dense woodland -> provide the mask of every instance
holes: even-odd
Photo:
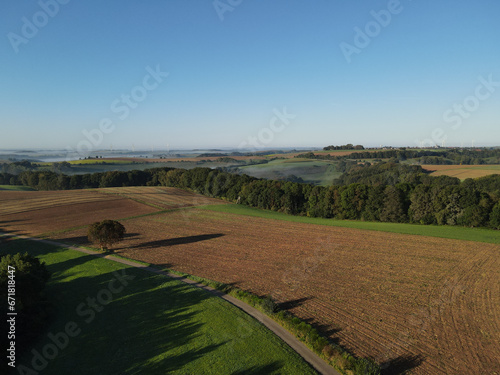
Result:
[[[0,173],[0,184],[18,184],[32,187],[38,190],[58,190],[130,186],[167,186],[188,189],[205,195],[255,207],[283,212],[288,214],[340,219],[429,224],[500,228],[500,175],[492,175],[477,179],[468,179],[462,182],[458,179],[445,176],[431,178],[421,167],[392,163],[383,163],[375,165],[355,167],[341,177],[334,186],[325,187],[287,181],[266,180],[226,172],[220,169],[196,168],[190,170],[165,168],[123,172],[118,171],[68,176],[62,173],[26,171],[18,175]]]
[[[419,150],[400,148],[402,149],[370,151],[359,151],[346,155],[339,156],[327,154],[309,152],[297,155],[296,158],[301,158],[325,160],[344,160],[348,159],[353,160],[376,159],[391,159],[394,161],[405,161],[413,158],[417,164],[455,165],[488,164],[500,164],[500,149],[453,149],[431,150]],[[344,146],[334,146],[338,148]]]

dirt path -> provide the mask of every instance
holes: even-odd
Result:
[[[146,266],[130,260],[118,258],[111,256],[106,256],[87,249],[68,245],[58,242],[20,235],[12,235],[0,232],[3,236],[30,240],[44,243],[77,251],[103,258],[147,271],[166,276],[205,290],[223,299],[242,310],[259,321],[287,344],[317,371],[321,374],[326,375],[341,375],[287,330],[269,317],[253,307],[231,296],[205,285],[196,282],[187,278]]]

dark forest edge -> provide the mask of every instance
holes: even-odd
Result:
[[[423,150],[402,148],[386,150],[367,150],[361,145],[354,146],[350,144],[346,146],[329,146],[324,148],[323,151],[336,150],[347,150],[347,146],[351,150],[356,151],[345,155],[338,155],[326,153],[322,153],[308,152],[296,155],[295,158],[302,158],[322,160],[351,161],[369,159],[388,159],[393,162],[411,160],[423,165],[431,164],[434,165],[469,165],[500,164],[500,148],[462,149],[441,149]]]
[[[500,230],[500,175],[493,175],[461,181],[456,178],[446,176],[432,177],[420,167],[396,163],[381,163],[352,168],[338,179],[336,185],[325,187],[287,181],[265,180],[243,175],[229,173],[220,169],[200,168],[189,169],[155,168],[142,171],[136,170],[125,172],[115,171],[69,176],[62,173],[26,171],[16,175],[0,172],[0,185],[23,185],[39,190],[63,190],[131,186],[165,186],[186,189],[211,197],[221,198],[235,203],[301,216],[354,220],[443,225],[454,225],[470,227],[488,227]]]

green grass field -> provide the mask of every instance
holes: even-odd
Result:
[[[271,219],[313,224],[352,228],[358,229],[382,231],[396,233],[417,235],[483,242],[500,244],[500,231],[481,228],[470,228],[451,226],[439,226],[393,223],[370,222],[316,218],[289,215],[282,213],[254,208],[243,205],[231,204],[226,205],[210,205],[198,207],[202,209],[239,215],[244,215]]]
[[[27,186],[17,185],[0,185],[0,190],[19,191],[33,191],[36,190],[32,188]]]
[[[48,360],[48,364],[41,374],[147,374],[315,374],[314,370],[283,342],[258,322],[227,302],[207,292],[161,275],[156,275],[102,258],[27,240],[12,240],[1,246],[3,252],[14,253],[27,251],[44,261],[52,275],[46,289],[49,300],[55,307],[56,313],[46,333],[33,348],[40,353],[51,343],[48,333],[56,334],[63,331],[68,322],[74,322],[80,332],[76,337],[70,338],[68,346],[59,350],[55,358]],[[31,367],[32,353],[18,359],[17,364]],[[115,276],[124,272],[131,277],[122,284]],[[88,297],[96,299],[97,307],[89,307]]]
[[[274,160],[268,163],[239,167],[238,169],[243,173],[258,178],[277,179],[293,175],[300,177],[307,183],[324,186],[332,184],[333,180],[343,174],[336,171],[335,166],[336,162],[321,160],[314,160],[298,158],[291,159],[282,159]]]

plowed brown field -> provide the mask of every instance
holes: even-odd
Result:
[[[169,187],[121,187],[117,188],[106,188],[98,189],[99,192],[104,193],[111,194],[127,198],[162,209],[171,209],[212,204],[224,204],[224,202],[218,199],[210,198],[183,190]]]
[[[128,220],[124,223],[130,236],[118,246],[117,253],[132,258],[165,266],[196,275],[236,285],[259,294],[270,294],[297,315],[318,325],[332,338],[357,355],[372,357],[384,365],[386,374],[395,374],[407,369],[412,374],[500,374],[500,246],[491,244],[278,221],[189,208]],[[85,228],[51,236],[60,241],[85,243]],[[26,223],[24,232],[40,233],[38,214],[44,210],[31,211],[32,228]],[[14,214],[0,216],[0,221],[15,218]],[[116,199],[105,203],[118,205],[122,199]],[[86,216],[90,211],[81,211],[81,215]]]
[[[34,191],[30,192],[16,191],[0,191],[0,215],[12,214],[16,213],[32,211],[34,210],[79,203],[83,203],[110,200],[110,197],[87,190],[76,190],[74,191]]]
[[[95,191],[77,191],[22,192],[0,191],[0,231],[7,231],[22,234],[37,235],[90,224],[96,221],[107,219],[121,219],[127,217],[150,213],[158,210],[130,199],[99,193]]]

